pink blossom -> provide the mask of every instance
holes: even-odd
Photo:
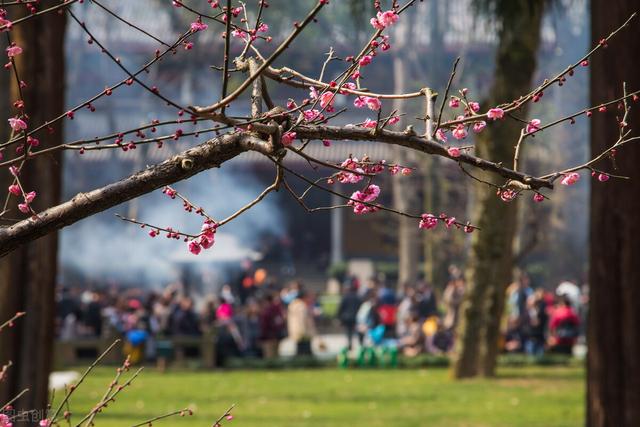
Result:
[[[362,191],[357,191],[353,193],[348,203],[354,207],[354,213],[361,214],[378,211],[378,208],[374,206],[370,206],[367,204],[376,200],[380,193],[380,187],[374,184],[370,184]]]
[[[465,138],[468,134],[466,129],[464,125],[460,124],[453,130],[452,134],[454,138],[460,140]]]
[[[20,46],[13,44],[12,45],[6,48],[7,55],[10,59],[22,53],[24,51],[23,50]]]
[[[18,167],[14,166],[10,166],[9,169],[10,173],[14,176],[18,176],[20,169]]]
[[[526,129],[526,133],[532,133],[536,131],[540,128],[541,121],[538,119],[533,119],[527,124]]]
[[[444,220],[444,221],[447,228],[451,228],[451,226],[455,225],[456,221],[456,218],[454,217],[449,217]]]
[[[377,18],[380,23],[385,27],[388,27],[394,24],[398,21],[399,17],[393,10],[387,10],[389,11],[382,12],[378,12],[377,14]]]
[[[464,227],[464,229],[463,229],[465,233],[472,233],[474,231],[474,227],[467,223]]]
[[[355,90],[357,86],[356,85],[355,83],[351,82],[347,82],[343,84],[341,90],[340,88],[340,92],[341,94],[345,94],[349,93],[346,91],[351,90]]]
[[[31,192],[25,194],[25,201],[26,203],[30,203],[34,200],[36,196],[36,192],[35,191],[31,191]]]
[[[13,184],[8,187],[9,194],[10,193],[16,196],[22,195],[21,194],[21,190],[18,184]]]
[[[18,209],[23,213],[29,213],[30,211],[29,205],[26,203],[22,203],[18,204]]]
[[[319,110],[313,109],[309,109],[311,110],[307,110],[303,111],[303,115],[306,121],[312,121],[318,119],[322,120],[325,118],[324,117]]]
[[[457,108],[460,106],[460,102],[459,98],[453,97],[452,96],[449,102],[449,107],[452,108]]]
[[[282,137],[281,139],[283,144],[286,146],[291,145],[297,136],[296,132],[286,132]]]
[[[198,241],[194,240],[190,240],[188,243],[188,249],[192,254],[197,255],[201,252],[202,248]]]
[[[51,423],[51,421],[45,418],[45,419],[40,420],[39,425],[41,427],[49,427]]]
[[[480,110],[480,106],[478,102],[469,102],[468,104],[470,108],[473,112],[477,112]]]
[[[359,61],[359,65],[362,67],[369,65],[372,61],[372,56],[370,55],[364,55]]]
[[[232,36],[236,38],[243,39],[243,41],[246,37],[245,34],[241,29],[237,28],[231,32]]]
[[[5,414],[0,414],[0,427],[12,427],[12,425],[10,417]],[[1,18],[0,20],[0,25],[1,23]]]
[[[331,145],[331,141],[327,139],[323,139],[322,142],[325,147],[330,147]]]
[[[320,104],[322,108],[326,109],[327,112],[331,112],[334,111],[333,105],[335,100],[335,94],[331,92],[324,92],[320,97]]]
[[[504,110],[500,108],[493,108],[488,111],[487,116],[488,118],[493,120],[502,119],[504,116]]]
[[[485,121],[481,121],[474,123],[473,130],[475,133],[479,133],[483,131],[486,126],[486,122]]]
[[[354,101],[353,105],[357,108],[363,108],[367,105],[365,99],[365,97],[362,97],[358,96]]]
[[[436,138],[440,141],[446,143],[448,139],[444,130],[440,128],[440,129],[437,130],[436,134]]]
[[[382,30],[385,28],[383,24],[376,18],[371,18],[370,21],[371,25],[377,30]]]
[[[606,174],[602,173],[601,172],[598,176],[598,180],[601,182],[605,182],[609,180],[610,178],[610,176]]]
[[[388,120],[388,124],[390,125],[394,125],[400,122],[400,117],[398,116],[393,116]]]
[[[212,236],[204,235],[204,234],[199,237],[198,242],[200,246],[204,249],[208,249],[212,247],[214,243],[214,237]]]
[[[9,118],[8,120],[10,127],[14,130],[12,131],[18,132],[27,128],[27,125],[25,121],[19,118],[15,117],[16,118]]]
[[[421,219],[419,223],[419,228],[422,229],[427,229],[427,230],[435,228],[437,225],[438,221],[437,217],[432,214],[421,214]]]
[[[208,26],[207,24],[202,22],[203,21],[196,21],[192,23],[191,22],[190,28],[191,32],[195,33],[195,32],[207,30]]]
[[[449,155],[452,157],[456,158],[460,156],[461,154],[461,152],[459,148],[457,147],[451,147],[447,149]]]
[[[575,184],[580,178],[579,174],[575,172],[564,175],[566,176],[561,180],[561,185],[567,185],[567,186]]]
[[[0,17],[0,32],[9,31],[12,27],[12,22],[2,17]]]
[[[374,121],[368,118],[367,118],[363,124],[360,126],[367,128],[375,128],[377,124],[377,121]]]
[[[261,23],[257,29],[258,32],[265,33],[269,31],[269,26],[265,23]]]
[[[507,189],[509,190],[499,191],[499,195],[502,201],[507,202],[509,202],[513,200],[517,195],[517,193],[513,190]]]
[[[540,203],[540,202],[544,201],[544,197],[543,195],[539,193],[535,193],[533,197],[533,199],[536,203]]]
[[[406,168],[402,168],[401,173],[405,176],[412,175],[410,174],[414,171],[410,168],[404,167]]]
[[[380,110],[381,106],[381,103],[379,99],[372,97],[364,97],[364,100],[367,106],[370,110],[376,111]]]

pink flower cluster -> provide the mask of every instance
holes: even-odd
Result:
[[[359,182],[363,179],[364,169],[360,165],[357,158],[347,158],[340,166],[344,169],[352,170],[358,173],[353,173],[342,171],[337,174],[337,178],[340,183],[349,183],[354,184]]]
[[[580,179],[580,175],[576,172],[566,174],[561,181],[561,184],[569,186],[574,184]]]
[[[0,427],[12,427],[13,425],[9,416],[5,414],[0,414]],[[1,25],[1,21],[0,19],[0,23]]]
[[[450,217],[443,213],[438,217],[430,213],[425,213],[421,215],[421,218],[418,225],[419,229],[425,229],[429,230],[437,227],[439,221],[442,221],[445,225],[447,229],[452,227],[461,228],[467,233],[473,233],[474,227],[468,223],[463,226],[457,222],[455,217]]]
[[[374,184],[370,184],[362,191],[358,191],[354,192],[351,196],[351,200],[349,200],[348,205],[353,206],[353,210],[355,214],[362,214],[375,212],[380,209],[375,206],[370,205],[370,203],[374,202],[378,197],[380,193],[380,187]]]
[[[376,111],[380,110],[381,106],[381,101],[377,98],[365,96],[358,96],[354,101],[354,106],[358,108],[362,108],[367,107],[372,111]]]
[[[16,118],[9,118],[8,121],[10,126],[13,130],[14,132],[18,132],[27,129],[27,123],[22,119],[18,117],[14,117]]]
[[[297,136],[296,132],[286,132],[286,133],[282,135],[281,140],[283,144],[283,145],[287,146],[291,145],[296,138]]]
[[[8,47],[6,48],[6,52],[8,57],[11,58],[21,54],[24,50],[19,46],[14,43],[13,43]]]
[[[373,27],[378,30],[382,30],[386,28],[391,26],[397,22],[399,18],[398,14],[394,10],[390,10],[383,12],[378,12],[376,17],[371,18],[370,22]]]
[[[22,196],[24,197],[24,202],[18,204],[18,209],[23,213],[27,214],[31,212],[30,205],[36,197],[37,193],[33,191],[27,193],[23,193],[23,190],[19,184],[13,184],[8,187],[9,194],[19,197]],[[11,172],[17,177],[17,171],[15,173]]]
[[[198,238],[193,239],[187,242],[188,249],[192,254],[197,255],[204,249],[208,249],[212,247],[214,243],[215,233],[217,229],[218,225],[211,221],[208,220],[203,223],[201,230],[201,233]]]

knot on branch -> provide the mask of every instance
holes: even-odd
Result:
[[[180,164],[182,170],[187,171],[191,170],[193,168],[194,164],[193,160],[189,158],[182,158]]]
[[[520,190],[530,190],[532,189],[531,185],[530,185],[526,183],[514,180],[509,180],[506,185],[506,187],[513,189]],[[525,181],[530,181],[530,179],[525,179]]]

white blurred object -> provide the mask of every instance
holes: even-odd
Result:
[[[52,390],[57,390],[62,389],[78,380],[80,376],[79,372],[71,371],[60,371],[58,372],[52,372],[49,377],[49,388]]]
[[[581,292],[578,286],[570,281],[565,281],[560,283],[556,289],[556,295],[560,296],[564,295],[569,298],[570,301],[573,308],[578,308],[580,304],[580,298]]]

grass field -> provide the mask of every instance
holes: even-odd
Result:
[[[370,426],[432,427],[537,426],[545,427],[582,426],[584,418],[584,369],[577,367],[521,367],[500,369],[498,379],[491,381],[486,380],[450,381],[447,369],[395,370],[341,370],[337,369],[215,372],[209,371],[177,371],[161,374],[151,369],[145,370],[127,390],[96,419],[97,426],[128,426],[167,412],[189,406],[196,412],[192,417],[175,417],[153,424],[172,426],[177,425],[210,426],[233,402],[237,405],[234,411],[235,419],[227,424],[239,427],[268,426],[342,426],[347,427]],[[114,372],[108,368],[97,368],[73,397],[71,409],[75,414],[86,413],[101,397]]]

